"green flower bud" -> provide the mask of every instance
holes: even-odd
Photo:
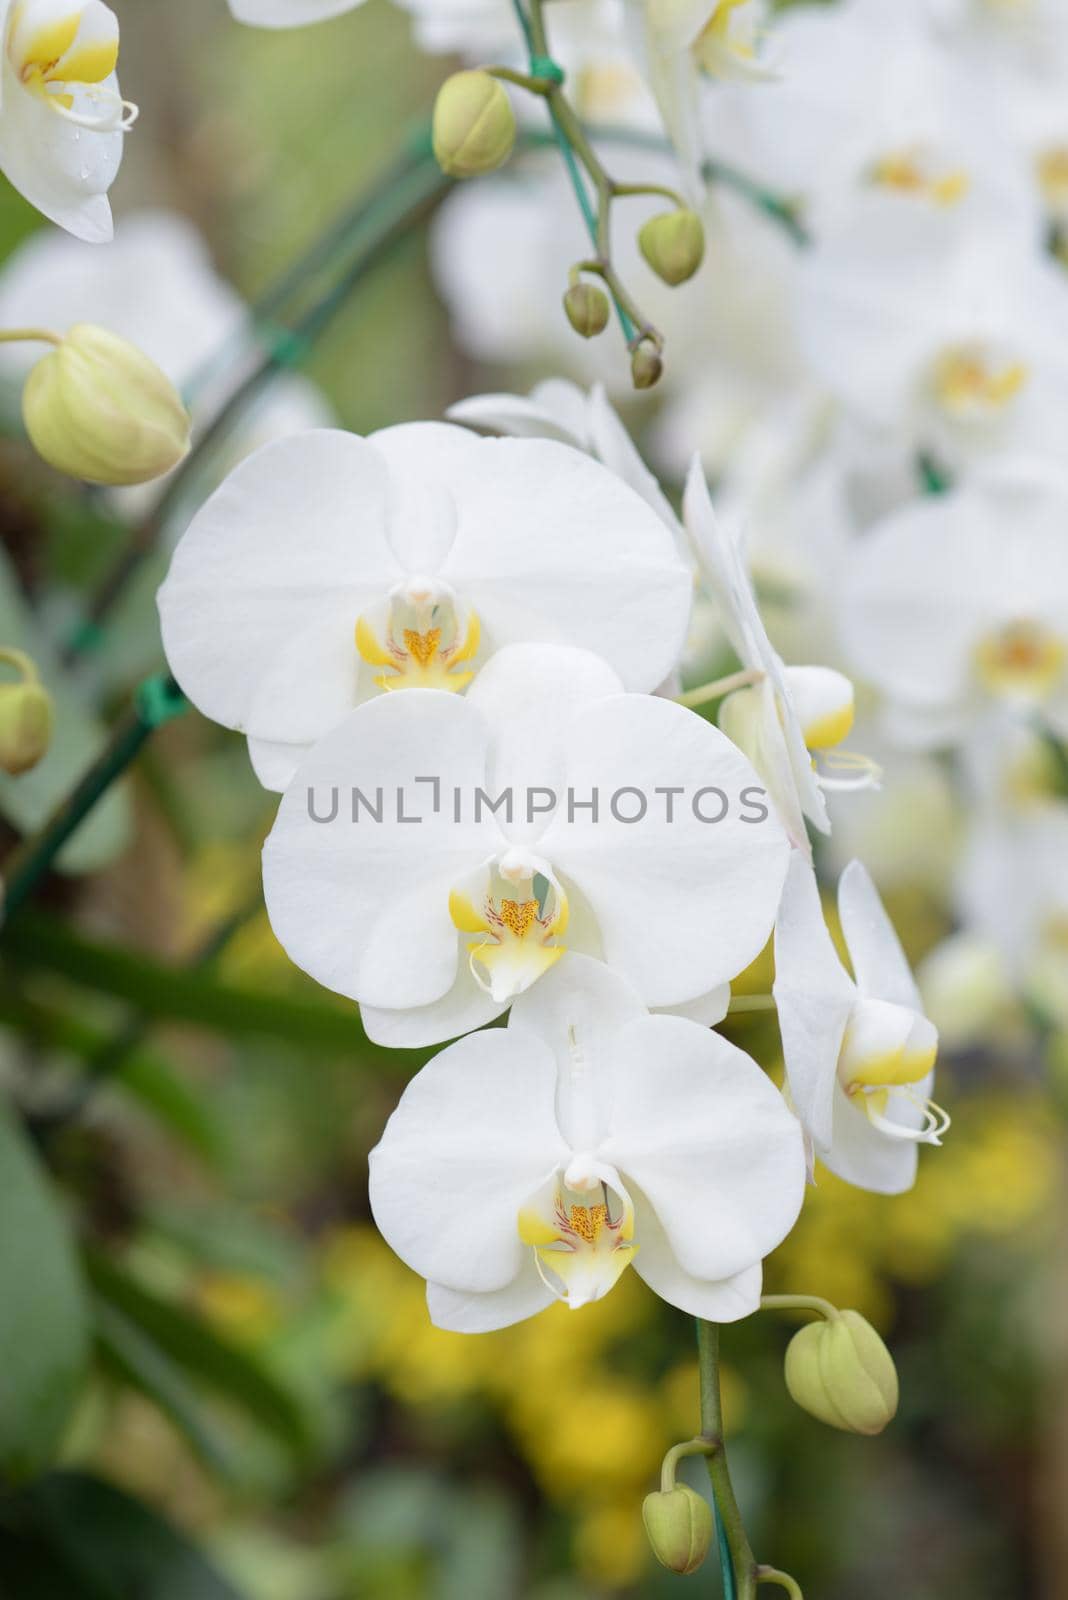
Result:
[[[491,172],[502,165],[512,152],[516,135],[516,122],[510,99],[499,81],[483,70],[468,70],[456,73],[446,80],[439,91],[433,112],[432,135],[434,154],[443,171],[456,178],[467,178]]]
[[[669,285],[676,286],[691,278],[700,266],[704,255],[705,241],[703,226],[697,214],[688,208],[681,208],[671,212],[661,213],[648,220],[639,231],[639,245],[642,254],[653,271]]]
[[[653,387],[658,381],[664,368],[657,347],[649,340],[642,340],[635,349],[632,355],[631,365],[632,381],[635,388],[640,390]]]
[[[564,309],[572,328],[584,338],[590,338],[600,334],[606,327],[610,313],[610,303],[605,293],[596,286],[580,282],[573,285],[568,289],[563,298]]]
[[[23,415],[28,434],[39,455],[59,470],[86,482],[111,485],[141,484],[167,473],[189,452],[191,420],[174,385],[140,349],[109,331],[90,324],[78,324],[32,369],[23,391]]]
[[[22,675],[17,682],[0,682],[0,768],[11,775],[16,776],[36,766],[48,751],[53,731],[54,711],[51,697],[41,684],[32,661],[19,650],[1,649],[0,660],[14,667]]]
[[[699,1568],[708,1553],[713,1535],[713,1514],[707,1502],[692,1489],[683,1484],[677,1484],[670,1490],[650,1493],[644,1500],[642,1515],[649,1541],[657,1560],[668,1569],[679,1574],[690,1574]]]
[[[892,1356],[879,1335],[857,1311],[845,1310],[828,1320],[820,1319],[800,1329],[792,1338],[785,1356],[785,1381],[791,1397],[802,1408],[831,1427],[871,1436],[882,1431],[896,1413],[899,1395],[898,1379]]]

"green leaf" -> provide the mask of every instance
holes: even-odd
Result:
[[[205,1416],[201,1400],[179,1367],[128,1317],[102,1299],[96,1299],[93,1309],[98,1356],[106,1370],[152,1400],[185,1437],[204,1463],[224,1477],[231,1477],[233,1469],[231,1454],[215,1425]]]
[[[0,1507],[0,1597],[4,1600],[242,1600],[240,1593],[205,1560],[198,1550],[153,1511],[109,1484],[81,1473],[59,1473],[43,1479]]]
[[[312,1429],[301,1402],[287,1386],[251,1354],[223,1340],[209,1326],[181,1306],[157,1296],[95,1251],[85,1259],[89,1277],[97,1296],[135,1327],[177,1366],[253,1419],[294,1455],[305,1456],[313,1446]]]
[[[124,1051],[115,1066],[107,1066],[107,1080],[139,1102],[174,1135],[214,1167],[224,1164],[225,1134],[206,1098],[190,1089],[170,1065],[158,1054],[139,1045]],[[54,1005],[38,1006],[8,985],[0,985],[0,1024],[10,1024],[40,1047],[76,1057],[95,1073],[114,1035],[57,1010]]]
[[[45,758],[32,770],[15,777],[0,772],[0,812],[23,834],[37,830],[80,778],[104,745],[106,734],[75,679],[62,668],[48,640],[42,635],[7,556],[0,550],[0,644],[21,649],[33,659],[55,705],[55,724],[51,746]],[[124,847],[131,826],[125,787],[116,784],[97,806],[57,857],[58,869],[74,873],[93,871],[111,861]]]
[[[34,1152],[5,1106],[0,1109],[0,1470],[14,1481],[35,1475],[51,1462],[81,1387],[89,1356],[88,1305],[66,1219]]]
[[[4,955],[13,966],[49,972],[126,1002],[153,1020],[182,1022],[220,1031],[235,1037],[264,1036],[300,1047],[310,1053],[344,1054],[357,1067],[393,1076],[414,1070],[429,1058],[430,1051],[386,1050],[368,1042],[355,1008],[221,983],[206,969],[169,967],[130,950],[82,937],[48,916],[26,908],[4,939]]]

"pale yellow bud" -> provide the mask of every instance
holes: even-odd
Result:
[[[499,81],[484,70],[460,71],[448,78],[439,91],[433,112],[432,135],[434,154],[443,171],[453,177],[463,179],[491,172],[502,165],[512,152],[516,135],[515,115],[509,98]]]
[[[663,365],[660,355],[655,345],[649,340],[642,340],[633,351],[631,362],[632,384],[639,390],[653,387],[658,381],[662,373]]]
[[[584,338],[594,337],[602,332],[606,326],[610,315],[610,307],[608,299],[604,292],[596,286],[584,283],[576,283],[569,288],[563,298],[564,309],[572,328]]]
[[[679,1574],[693,1573],[703,1562],[710,1547],[713,1535],[713,1516],[709,1503],[685,1484],[677,1484],[670,1490],[650,1493],[644,1500],[642,1515],[649,1541],[657,1560],[668,1569]]]
[[[653,271],[666,283],[675,286],[691,278],[699,268],[703,259],[705,244],[704,230],[699,215],[687,208],[680,208],[672,212],[661,213],[648,220],[639,231],[639,246],[642,254]]]
[[[28,434],[39,454],[60,471],[87,482],[113,486],[145,483],[171,470],[187,454],[190,444],[190,418],[175,387],[155,363],[134,345],[101,327],[79,323],[32,369],[23,392],[23,415]]]
[[[790,1395],[799,1406],[830,1426],[860,1434],[873,1435],[881,1432],[896,1414],[899,1394],[897,1375],[892,1356],[879,1335],[857,1311],[845,1309],[832,1318],[811,1323],[794,1335],[785,1354],[785,1380]]]
[[[36,766],[48,751],[53,731],[54,711],[51,697],[41,684],[32,661],[20,651],[0,648],[0,661],[14,667],[20,674],[19,682],[0,681],[0,768],[14,777]]]

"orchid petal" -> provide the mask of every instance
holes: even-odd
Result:
[[[842,967],[826,926],[815,876],[811,867],[798,852],[790,862],[776,924],[774,996],[777,1008],[790,1098],[801,1121],[821,1153],[831,1147],[837,1094],[837,1065],[846,1026],[856,998],[856,988]]]
[[[164,646],[172,669],[190,699],[212,719],[272,742],[310,743],[336,725],[357,701],[360,662],[353,635],[359,614],[401,575],[386,536],[387,469],[380,453],[368,442],[340,430],[322,429],[273,442],[243,461],[195,516],[177,548],[159,599]],[[314,516],[314,537],[305,530],[310,515]]]
[[[754,1265],[780,1243],[796,1221],[804,1194],[805,1164],[801,1127],[774,1086],[753,1060],[719,1035],[682,1019],[660,1015],[633,1021],[618,1034],[613,1045],[614,1088],[611,1137],[600,1146],[600,1154],[636,1184],[655,1212],[682,1269],[707,1281],[728,1278]]]
[[[518,1232],[518,1216],[526,1200],[568,1156],[552,1114],[556,1066],[551,1052],[534,1036],[492,1030],[467,1037],[440,1053],[410,1082],[370,1159],[370,1197],[376,1223],[389,1244],[406,1263],[431,1282],[464,1293],[499,1291],[515,1282],[528,1255]]]
[[[481,713],[462,698],[433,690],[416,690],[366,703],[315,746],[284,796],[263,856],[265,901],[274,932],[294,961],[328,987],[370,1005],[391,1008],[427,1005],[445,996],[455,980],[459,941],[448,911],[452,883],[492,856],[501,836],[491,818],[471,821],[471,807],[457,823],[447,797],[454,784],[468,794],[484,780],[489,731]],[[378,823],[365,805],[355,804],[358,820],[352,821],[354,789],[381,809]],[[437,807],[431,784],[416,785],[421,769],[441,783]],[[404,823],[398,818],[397,805],[422,821]]]

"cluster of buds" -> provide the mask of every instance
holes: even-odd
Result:
[[[530,79],[505,68],[465,70],[451,75],[440,88],[433,113],[432,139],[435,156],[444,173],[459,180],[495,172],[513,153],[517,131],[515,113],[501,78],[547,95],[558,137],[569,141],[598,190],[600,208],[596,232],[598,251],[596,258],[573,265],[562,305],[571,328],[583,339],[595,338],[607,328],[614,301],[629,342],[632,382],[637,390],[655,386],[663,370],[661,337],[640,315],[619,282],[604,242],[608,234],[608,207],[622,195],[665,193],[676,202],[674,209],[650,217],[639,230],[638,244],[645,261],[661,281],[673,287],[692,279],[704,259],[705,239],[701,218],[673,191],[639,185],[617,185],[603,169],[568,104],[559,96],[563,73],[551,62],[543,62],[556,76]],[[582,274],[599,276],[604,286],[586,281]]]
[[[816,1311],[819,1319],[801,1328],[791,1339],[785,1356],[785,1380],[789,1394],[800,1407],[829,1426],[863,1435],[879,1434],[893,1419],[898,1406],[898,1378],[889,1349],[867,1320],[854,1310],[840,1310],[824,1300],[805,1296],[783,1296],[766,1299],[765,1306]],[[663,1460],[660,1489],[648,1495],[643,1504],[643,1521],[652,1551],[662,1566],[682,1576],[696,1571],[708,1556],[716,1530],[711,1502],[689,1486],[675,1481],[678,1462],[685,1456],[712,1456],[723,1449],[720,1440],[704,1436],[673,1446]]]

